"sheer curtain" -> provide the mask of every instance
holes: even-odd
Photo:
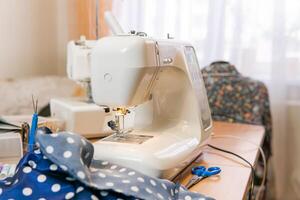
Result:
[[[126,31],[132,30],[143,31],[153,37],[166,38],[168,33],[176,39],[189,41],[195,46],[200,64],[204,66],[215,60],[225,59],[236,65],[243,74],[265,82],[269,89],[271,100],[273,119],[273,139],[274,163],[276,183],[276,193],[278,199],[299,199],[300,179],[300,158],[296,156],[299,151],[300,137],[297,133],[300,126],[297,122],[300,117],[300,61],[300,0],[187,0],[113,0],[112,10]]]

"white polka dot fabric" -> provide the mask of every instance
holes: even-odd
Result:
[[[207,200],[211,199],[200,194],[190,192],[186,190],[178,184],[175,184],[169,181],[146,176],[134,170],[117,165],[106,161],[92,160],[94,151],[91,143],[79,135],[73,133],[65,132],[54,134],[46,134],[39,128],[36,136],[36,140],[41,148],[26,154],[19,163],[17,167],[17,171],[15,176],[0,182],[0,199],[38,199],[42,200],[53,199],[87,199],[96,200],[101,199],[108,200],[119,199],[117,200],[128,199],[171,200],[176,199],[189,200],[193,199],[202,200]]]

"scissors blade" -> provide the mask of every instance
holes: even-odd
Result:
[[[191,179],[189,181],[185,186],[186,188],[190,188],[193,184],[194,186],[194,183],[197,181],[198,177],[197,175],[193,175]]]
[[[194,183],[192,186],[189,187],[191,187],[197,184],[204,179],[208,177],[206,177],[200,176],[202,177],[198,177],[198,178]]]

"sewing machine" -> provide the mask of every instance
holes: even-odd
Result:
[[[69,44],[68,51],[68,75],[74,80],[85,80],[91,87],[90,93],[93,101],[63,100],[51,101],[51,108],[53,115],[59,115],[67,121],[71,130],[81,133],[93,128],[93,132],[102,133],[109,129],[113,134],[94,143],[94,158],[108,161],[137,170],[151,176],[171,179],[199,155],[211,132],[212,126],[211,116],[204,85],[194,49],[192,45],[171,39],[159,40],[148,37],[144,32],[131,32],[125,35],[118,23],[110,13],[105,13],[105,19],[114,35],[102,38],[97,41],[86,42],[83,37],[79,42]],[[75,128],[75,124],[76,124],[84,129]]]
[[[105,37],[98,40],[91,53],[91,85],[94,102],[99,105],[105,105],[113,109],[115,118],[108,123],[115,133],[94,143],[94,158],[108,161],[137,170],[153,177],[173,178],[179,171],[199,155],[203,146],[211,134],[212,122],[206,92],[194,49],[190,44],[170,39],[166,40],[158,40],[147,37],[144,33],[134,33]],[[124,127],[124,119],[128,113],[134,113],[134,123],[130,129]]]

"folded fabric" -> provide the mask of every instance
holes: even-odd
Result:
[[[198,193],[189,192],[183,187],[178,184],[175,184],[169,181],[151,177],[144,175],[134,170],[127,168],[105,161],[93,160],[94,149],[92,144],[84,138],[79,135],[69,132],[46,134],[44,130],[38,129],[36,136],[37,145],[40,147],[33,152],[27,153],[21,160],[18,165],[15,175],[0,182],[0,199],[15,199],[30,200],[37,199],[41,200],[50,199],[60,200],[61,199],[89,199],[93,200],[102,199],[106,200],[119,199],[155,199],[167,200],[178,199],[189,200],[193,199],[202,200],[209,200],[213,198],[206,197]]]

